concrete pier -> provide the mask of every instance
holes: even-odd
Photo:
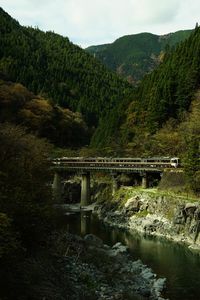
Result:
[[[90,204],[90,173],[88,172],[83,174],[82,173],[81,186],[81,206],[86,206]]]
[[[147,172],[146,172],[142,174],[142,188],[146,189],[147,187],[148,189],[148,179]]]
[[[54,178],[52,186],[53,196],[54,199],[56,203],[61,203],[62,201],[62,188],[61,177],[57,172],[54,174]]]
[[[139,178],[135,177],[134,176],[133,182],[133,186],[137,186],[140,185],[140,181]]]
[[[117,178],[117,174],[115,173],[110,175],[112,176],[112,195],[114,195],[117,191],[119,187],[119,186]]]

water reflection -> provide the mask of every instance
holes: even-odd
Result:
[[[90,216],[90,212],[80,212],[82,213],[69,216],[66,216],[65,221],[65,227],[69,232],[79,234],[83,236],[89,233],[99,236],[105,243],[112,245],[119,241],[128,246],[132,256],[136,259],[140,259],[154,270],[159,276],[167,278],[167,290],[165,296],[172,300],[196,300],[200,299],[200,256],[191,253],[186,247],[164,240],[140,235],[135,232],[129,233],[124,231],[111,228],[102,223],[93,215]]]

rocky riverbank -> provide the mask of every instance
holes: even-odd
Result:
[[[70,278],[71,283],[67,283],[73,286],[74,293],[70,299],[95,299],[102,300],[107,299],[112,300],[116,299],[120,300],[129,299],[142,300],[146,299],[159,300],[163,300],[161,293],[165,285],[165,278],[157,278],[156,274],[139,260],[134,261],[129,254],[126,246],[123,246],[120,242],[111,247],[107,245],[103,244],[102,240],[90,233],[83,238],[76,236],[67,236],[69,246],[65,260],[66,260],[65,264],[67,268],[68,278]]]
[[[171,193],[161,191],[154,189],[143,190],[143,189],[128,187],[123,187],[114,195],[112,199],[103,201],[102,200],[95,206],[95,211],[102,220],[112,226],[121,227],[130,230],[136,230],[143,233],[156,236],[161,236],[174,241],[179,242],[186,243],[190,249],[200,251],[200,237],[199,233],[200,229],[200,202],[196,197],[195,199]]]

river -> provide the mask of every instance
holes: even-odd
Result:
[[[107,245],[112,245],[118,242],[121,242],[129,247],[130,252],[134,259],[141,259],[143,263],[148,264],[158,276],[167,278],[167,287],[163,296],[172,300],[200,300],[200,255],[193,253],[184,246],[158,238],[143,236],[135,232],[126,232],[120,229],[112,228],[104,224],[95,216],[88,212],[82,212],[80,213],[72,214],[64,216],[64,227],[68,232],[84,236],[86,234],[91,233],[96,235],[102,239]]]

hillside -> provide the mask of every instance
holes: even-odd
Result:
[[[129,85],[124,81],[120,80],[117,75],[109,71],[98,61],[79,47],[73,44],[66,38],[52,32],[43,32],[38,29],[28,28],[22,26],[0,8],[0,70],[6,77],[14,82],[19,82],[26,86],[29,90],[38,95],[51,98],[53,102],[71,110],[81,112],[89,125],[96,126],[99,120],[105,113],[105,112],[113,107],[124,98],[131,89]]]
[[[176,155],[184,152],[185,150],[175,137],[180,133],[174,134],[177,127],[182,122],[187,122],[188,113],[191,109],[191,103],[200,84],[200,28],[196,27],[195,31],[191,34],[189,38],[183,42],[175,49],[170,50],[164,59],[163,63],[154,71],[142,80],[130,102],[122,103],[106,116],[105,120],[101,122],[100,126],[93,137],[92,142],[93,146],[100,147],[111,146],[119,151],[124,152],[131,156],[144,155]],[[200,137],[194,133],[193,140]],[[184,136],[184,129],[180,135]],[[189,134],[187,140],[191,138]]]
[[[133,97],[126,103],[121,103],[113,109],[111,113],[108,113],[93,136],[92,141],[93,146],[110,155],[131,157],[172,156],[179,156],[184,166],[187,188],[197,194],[200,192],[200,119],[200,27],[196,27],[195,31],[191,35],[188,39],[183,42],[175,49],[168,52],[163,61],[151,74],[145,76],[138,87]]]
[[[163,57],[163,53],[166,48],[175,46],[178,43],[184,40],[191,34],[192,30],[185,30],[183,31],[179,31],[161,36],[149,33],[143,33],[131,35],[124,36],[118,39],[114,42],[110,44],[101,45],[88,47],[86,51],[92,54],[102,62],[110,69],[116,72],[120,75],[125,78],[131,83],[135,84],[143,78],[145,74],[151,72],[159,64]]]
[[[74,113],[66,108],[62,108],[45,98],[40,96],[35,95],[22,85],[20,84],[0,79],[0,123],[8,122],[26,127],[29,131],[40,137],[47,138],[52,143],[57,146],[64,147],[79,147],[89,143],[89,130],[80,113]]]

